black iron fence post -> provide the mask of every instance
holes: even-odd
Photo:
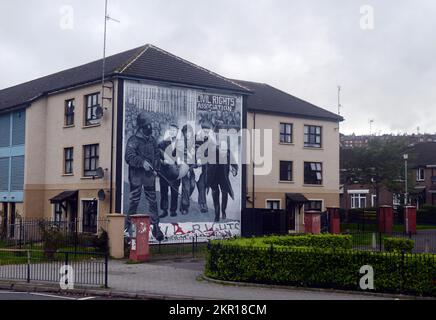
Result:
[[[401,252],[401,282],[400,289],[402,293],[404,291],[405,273],[405,252],[403,249]]]

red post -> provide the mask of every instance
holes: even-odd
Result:
[[[131,221],[132,231],[131,241],[130,260],[136,262],[147,262],[149,258],[149,245],[150,223],[150,217],[147,215],[134,215],[130,217]]]
[[[305,212],[305,219],[304,217],[305,225],[305,233],[320,234],[321,232],[321,213],[317,211],[307,211],[309,212]]]
[[[329,227],[329,232],[332,234],[340,234],[340,215],[339,210],[341,210],[337,207],[328,207],[327,210],[329,217],[330,224]]]
[[[417,233],[416,226],[416,220],[417,208],[413,206],[408,206],[404,207],[404,220],[406,233],[416,234]]]
[[[378,215],[379,223],[379,232],[382,233],[392,234],[393,230],[393,210],[392,206],[381,206],[379,209],[379,217]]]

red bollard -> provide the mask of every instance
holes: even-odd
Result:
[[[416,226],[416,220],[417,208],[412,206],[407,206],[405,207],[404,208],[404,217],[405,229],[407,234],[415,234],[417,233]]]
[[[147,215],[134,215],[130,217],[131,221],[132,232],[131,241],[130,260],[136,262],[147,262],[149,259],[149,245],[150,223],[150,217]]]
[[[317,211],[307,211],[309,212],[305,212],[305,218],[304,216],[305,226],[305,233],[318,234],[322,233],[321,232],[321,213]]]
[[[341,210],[337,207],[329,207],[331,208],[327,208],[330,223],[329,228],[329,232],[332,234],[340,234],[340,215],[339,210]]]
[[[393,230],[393,210],[392,206],[381,206],[379,209],[379,214],[378,218],[379,226],[379,232],[382,233],[392,234]]]

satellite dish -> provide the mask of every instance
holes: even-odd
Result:
[[[100,201],[104,201],[106,197],[106,194],[104,190],[102,189],[98,191],[98,198]]]
[[[100,106],[99,105],[96,109],[95,114],[97,119],[99,119],[103,118],[104,112],[103,108]]]
[[[97,168],[95,177],[99,179],[103,179],[105,175],[105,170],[103,168],[99,167],[100,168]]]

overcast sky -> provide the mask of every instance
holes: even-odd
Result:
[[[377,0],[369,1],[347,0],[151,0],[109,0],[109,14],[122,22],[109,22],[108,53],[112,54],[150,43],[220,74],[228,77],[267,83],[333,112],[337,112],[337,86],[342,85],[342,114],[346,119],[341,128],[342,132],[362,134],[370,132],[369,119],[374,119],[373,132],[414,133],[419,125],[421,132],[436,132],[436,0]],[[101,58],[103,37],[104,0],[0,0],[0,88],[4,88],[45,75]],[[367,9],[361,13],[361,6],[370,5],[374,10],[374,24],[371,30],[371,18]],[[68,23],[72,7],[74,27]]]

